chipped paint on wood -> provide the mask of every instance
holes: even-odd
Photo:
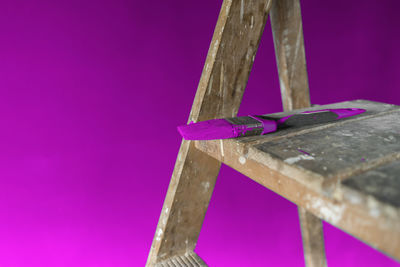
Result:
[[[299,155],[295,157],[291,157],[284,160],[285,163],[292,164],[297,162],[301,160],[314,160],[315,158],[313,156],[309,155]]]
[[[210,80],[207,91],[207,95],[209,95],[211,92],[212,87],[213,83],[213,75],[211,75]]]
[[[156,234],[156,240],[159,240],[157,241],[161,240],[161,237],[163,233],[163,230],[160,228],[158,228]]]
[[[224,157],[225,156],[224,151],[223,142],[221,139],[220,142],[221,156]]]
[[[305,200],[307,201],[305,207],[309,210],[313,210],[318,214],[325,220],[332,223],[332,224],[336,225],[342,218],[345,207],[343,204],[333,204],[332,202],[328,202],[326,201],[322,198],[318,197],[314,197],[310,195],[306,195]]]
[[[201,183],[203,187],[205,193],[206,192],[208,191],[210,187],[210,183],[207,181],[208,182],[203,182]]]

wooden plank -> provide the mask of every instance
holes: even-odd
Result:
[[[290,163],[284,161],[284,158],[277,157],[265,151],[259,150],[256,145],[241,142],[240,139],[233,139],[202,141],[195,141],[196,147],[240,172],[312,213],[318,217],[323,219],[400,261],[400,209],[378,200],[363,192],[339,183],[335,190],[328,195],[325,186],[326,177]],[[367,116],[362,119],[349,120],[344,125],[371,119],[375,116],[386,116],[391,113],[397,112],[396,110],[386,111],[393,108],[382,103],[382,113]],[[258,137],[264,141],[275,139],[268,134]],[[282,141],[286,137],[279,137]],[[223,149],[224,156],[220,154]],[[291,133],[295,136],[301,136],[302,134],[297,135]]]
[[[325,255],[324,240],[323,234],[322,221],[317,217],[312,214],[302,207],[298,207],[301,231],[302,231],[303,246],[305,262],[307,267],[322,267],[327,266]]]
[[[398,208],[400,207],[400,159],[392,162],[385,164],[379,167],[358,175],[352,177],[344,181],[343,184],[363,194],[372,196],[378,200]],[[389,142],[393,140],[388,140]],[[375,212],[379,212],[378,210]]]
[[[256,145],[256,149],[268,154],[272,157],[280,160],[297,168],[322,177],[325,179],[324,184],[325,193],[328,194],[334,191],[337,180],[343,180],[358,173],[371,169],[384,163],[392,161],[400,157],[400,109],[387,114],[355,121],[335,126],[317,131],[310,132],[274,141],[270,141]]]
[[[282,99],[284,110],[286,111],[310,106],[310,102],[308,81],[305,56],[303,34],[301,13],[299,0],[280,0],[274,2],[271,9],[271,23],[278,69]]]
[[[283,129],[279,131],[265,135],[262,137],[256,136],[237,139],[237,143],[238,142],[245,144],[253,144],[262,143],[268,140],[276,140],[296,135],[303,134],[306,132],[318,131],[322,129],[327,129],[334,126],[339,125],[345,124],[349,122],[353,122],[367,118],[372,117],[378,114],[383,114],[392,112],[394,110],[399,110],[400,108],[399,106],[371,101],[365,100],[355,100],[351,101],[348,101],[330,104],[321,106],[317,105],[307,108],[302,108],[297,110],[281,112],[272,114],[268,114],[268,116],[274,117],[278,118],[287,115],[298,113],[308,110],[330,109],[341,108],[361,108],[367,111],[354,117],[344,118],[336,122],[329,123],[321,125],[317,125],[307,126],[300,128],[293,128]]]
[[[225,0],[222,6],[203,70],[189,118],[189,121],[199,121],[221,117],[236,116],[243,94],[270,8],[270,0],[239,1]],[[192,251],[195,247],[220,167],[219,161],[196,149],[193,142],[183,140],[178,155],[174,170],[159,220],[146,266],[153,266],[157,263],[173,257]]]

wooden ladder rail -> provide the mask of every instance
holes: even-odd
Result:
[[[190,114],[188,122],[192,121],[196,122],[210,119],[236,116],[238,111],[270,9],[271,9],[271,22],[273,33],[284,109],[287,110],[310,106],[303,40],[300,7],[299,0],[255,0],[251,1],[237,0],[224,0],[211,43]],[[221,162],[196,149],[191,141],[182,140],[181,145],[155,234],[146,266],[153,266],[158,263],[173,257],[193,253],[216,181],[221,164]],[[313,215],[300,208],[299,209],[305,256],[307,266],[326,266],[323,242],[322,224],[320,220]]]
[[[311,106],[309,93],[309,89],[305,54],[301,10],[299,0],[280,0],[273,2],[270,14],[271,24],[273,35],[276,58],[279,76],[281,94],[284,111],[309,107]],[[299,218],[302,236],[305,262],[307,267],[314,267],[327,266],[325,254],[322,221],[317,217],[299,206],[298,208]]]
[[[210,46],[188,121],[200,121],[217,118],[236,116],[241,102],[244,90],[265,25],[271,5],[271,0],[256,0],[250,1],[224,0]],[[183,140],[178,155],[168,190],[159,220],[147,262],[147,266],[153,266],[157,263],[172,257],[194,250],[220,168],[221,162],[196,149],[192,141]]]

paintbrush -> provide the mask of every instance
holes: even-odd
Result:
[[[307,111],[278,118],[266,115],[253,115],[219,119],[208,120],[195,123],[192,122],[187,125],[178,126],[177,128],[179,132],[185,140],[204,140],[223,139],[243,137],[246,136],[261,135],[274,132],[280,129],[295,127],[332,122],[343,118],[357,115],[366,111],[364,109],[352,108],[344,108],[340,109],[327,109],[312,111]]]

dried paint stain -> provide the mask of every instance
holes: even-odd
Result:
[[[161,240],[161,237],[163,233],[163,231],[160,227],[157,231],[156,240],[159,241]]]
[[[315,158],[309,155],[299,155],[299,156],[288,158],[284,160],[285,163],[292,164],[297,162],[301,160],[314,160]]]
[[[204,189],[204,192],[207,192],[210,187],[210,183],[208,182],[203,182],[201,183]]]
[[[314,197],[313,197],[309,195],[305,198],[310,201],[306,204],[306,208],[309,209],[311,208],[317,211],[323,218],[324,219],[334,224],[338,223],[341,219],[344,211],[344,206],[342,205],[337,205],[327,202],[320,198]]]
[[[224,157],[224,151],[223,144],[222,140],[220,140],[220,144],[221,152],[222,157]]]
[[[242,156],[239,157],[239,161],[241,164],[245,164],[246,162],[246,158]]]

